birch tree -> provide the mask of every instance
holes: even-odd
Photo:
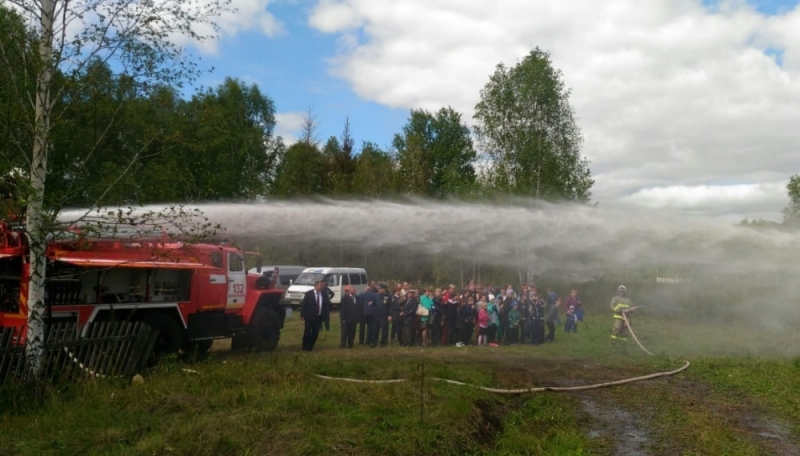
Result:
[[[59,96],[66,86],[53,83],[60,75],[64,81],[87,81],[78,77],[92,62],[103,62],[127,75],[143,90],[162,84],[178,85],[198,75],[197,65],[181,44],[215,39],[219,31],[214,19],[229,8],[226,0],[6,0],[21,15],[32,34],[35,46],[28,50],[24,49],[29,43],[17,43],[18,47],[33,61],[34,74],[32,88],[19,102],[29,104],[32,114],[29,124],[31,151],[22,151],[30,171],[25,198],[26,202],[25,227],[30,247],[30,270],[27,356],[29,372],[33,375],[39,371],[43,344],[45,307],[44,298],[47,236],[54,228],[59,208],[44,206],[49,154],[52,144],[52,129],[70,102]],[[6,67],[13,78],[24,78],[25,74],[15,73],[9,57],[20,53],[5,46],[0,51],[0,63]],[[94,149],[90,147],[83,160],[91,160]],[[97,202],[97,206],[102,205],[102,194]]]
[[[580,154],[582,136],[569,101],[570,91],[564,86],[562,73],[553,67],[548,53],[537,48],[511,69],[500,63],[481,92],[481,100],[476,106],[474,117],[477,122],[475,131],[486,160],[484,168],[487,185],[502,192],[539,198],[588,201],[593,183],[587,162]]]

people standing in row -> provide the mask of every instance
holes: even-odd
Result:
[[[520,293],[516,293],[511,285],[500,290],[495,290],[471,283],[459,293],[453,284],[444,289],[423,289],[421,294],[410,288],[404,296],[401,285],[397,285],[391,294],[387,285],[374,282],[357,295],[354,287],[345,285],[340,308],[340,321],[341,325],[340,344],[341,348],[352,348],[357,326],[359,330],[359,344],[385,347],[395,340],[404,346],[428,346],[449,345],[464,346],[476,343],[482,346],[496,347],[502,344],[540,344],[554,341],[562,300],[557,297],[551,305],[549,299],[554,293],[540,294],[538,288],[523,284]],[[571,290],[567,299],[565,332],[576,332],[581,301],[576,290]],[[330,304],[327,285],[324,281],[315,285],[314,297],[321,295],[326,303],[325,311],[316,318],[321,326],[329,316]],[[304,333],[304,349],[312,348],[319,331],[310,320]],[[624,340],[625,334],[619,323],[615,323],[612,340]],[[306,295],[301,313],[304,323],[306,314],[313,315]],[[623,286],[616,300],[620,297],[626,297]]]

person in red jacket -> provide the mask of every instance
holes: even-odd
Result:
[[[490,318],[487,309],[487,302],[483,298],[479,304],[479,308],[477,322],[479,327],[478,344],[480,346],[486,346],[488,337]]]

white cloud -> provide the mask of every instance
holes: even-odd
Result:
[[[250,31],[256,31],[268,37],[272,37],[280,33],[284,30],[280,21],[267,10],[269,6],[275,0],[232,0],[230,4],[230,11],[226,11],[213,21],[219,26],[219,38],[222,39],[234,37],[240,33]],[[217,53],[219,42],[215,40],[207,40],[199,42],[193,41],[186,37],[177,35],[172,37],[175,42],[185,45],[191,43],[205,53]],[[196,24],[195,30],[199,35],[213,35],[213,28],[208,24]],[[198,3],[187,2],[185,8],[202,8],[206,5],[215,2],[215,0],[202,0]]]
[[[769,205],[771,201],[781,198],[785,193],[785,184],[779,183],[764,184],[701,185],[695,186],[679,185],[641,189],[630,195],[620,199],[624,203],[631,203],[655,209],[663,209],[698,212],[709,214],[718,214],[724,211],[733,211],[739,213],[756,213],[763,212],[764,205]]]
[[[207,17],[209,21],[199,21],[193,24],[193,32],[202,37],[215,36],[214,27],[207,22],[214,22],[219,28],[218,38],[223,39],[233,37],[240,33],[255,30],[266,36],[271,37],[283,31],[282,25],[268,10],[270,3],[274,4],[276,0],[231,0],[225,11],[216,18],[208,13],[217,9],[222,2],[215,0],[198,0],[194,1],[174,0],[158,0],[148,3],[144,6],[138,2],[129,2],[124,6],[116,2],[98,2],[90,0],[75,0],[71,2],[60,2],[57,6],[56,19],[54,23],[56,47],[62,38],[66,43],[74,43],[88,26],[100,24],[99,15],[103,16],[107,22],[111,21],[111,36],[114,28],[123,28],[131,27],[140,19],[137,15],[158,16],[160,20],[152,27],[165,33],[170,41],[181,46],[193,46],[206,53],[215,53],[219,44],[217,40],[197,40],[177,30],[167,32],[179,22],[172,13],[175,8],[182,12],[202,18]],[[36,8],[25,9],[12,3],[8,3],[9,7],[18,11],[33,28],[39,29],[38,14],[31,13],[40,11]],[[79,54],[86,55],[97,51],[95,43],[81,40],[84,47]]]
[[[764,16],[740,0],[724,0],[712,10],[697,0],[605,0],[576,0],[555,2],[547,0],[322,0],[313,11],[308,22],[320,31],[338,34],[348,45],[331,62],[331,73],[348,81],[359,96],[391,107],[436,109],[447,104],[471,116],[480,91],[498,62],[512,65],[536,46],[551,52],[554,65],[563,71],[566,85],[572,89],[572,103],[585,138],[584,153],[590,160],[595,181],[594,197],[601,201],[627,201],[652,206],[667,198],[675,198],[673,206],[689,208],[718,191],[717,210],[751,210],[754,206],[740,202],[759,194],[759,208],[778,217],[787,197],[778,189],[796,169],[800,134],[800,6],[776,16]],[[782,65],[765,53],[768,49],[783,51]],[[730,189],[719,182],[737,182]]]
[[[340,3],[333,0],[322,0],[320,4],[317,8],[324,8],[325,12],[324,16],[312,16],[310,19],[312,26],[324,32],[336,32],[342,30],[351,29],[360,26],[362,17],[355,12],[347,3]]]
[[[285,112],[275,114],[276,122],[275,135],[282,137],[285,145],[290,146],[298,141],[298,133],[303,127],[305,116],[308,114],[305,112]]]

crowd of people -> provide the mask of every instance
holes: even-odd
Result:
[[[504,288],[484,287],[471,282],[460,293],[453,284],[445,289],[412,289],[407,282],[399,284],[390,292],[387,284],[372,282],[360,293],[352,286],[346,286],[340,304],[341,348],[353,348],[358,334],[358,344],[385,347],[395,341],[403,346],[448,346],[464,347],[470,345],[495,347],[512,344],[527,344],[538,345],[555,342],[556,327],[561,325],[561,311],[564,315],[563,329],[567,333],[576,333],[583,318],[584,310],[577,290],[572,289],[564,302],[552,288],[542,295],[537,287],[524,284],[518,293],[510,285]],[[306,294],[301,304],[301,318],[305,323],[303,338],[303,350],[312,351],[322,325],[329,331],[332,292],[324,280],[319,280]],[[610,305],[614,320],[610,343],[626,342],[630,319],[635,309],[624,285],[620,285]]]
[[[391,292],[388,285],[373,282],[358,294],[354,287],[348,287],[340,302],[341,348],[352,348],[356,342],[374,347],[396,342],[404,346],[451,346],[463,347],[469,345],[496,347],[509,344],[541,344],[554,342],[557,327],[563,325],[565,332],[577,332],[579,323],[583,318],[583,309],[577,290],[572,290],[564,301],[552,289],[543,294],[537,288],[524,284],[518,292],[511,286],[500,288],[484,287],[473,282],[459,292],[454,284],[444,288],[412,289],[408,283],[398,284]]]

